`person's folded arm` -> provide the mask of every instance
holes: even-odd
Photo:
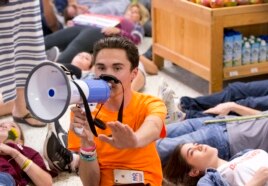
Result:
[[[246,186],[262,186],[266,185],[266,184],[268,180],[268,167],[261,167],[261,169],[260,167],[253,176],[249,181],[249,182],[244,185]]]
[[[212,108],[206,110],[204,113],[212,114],[223,115],[227,115],[231,112],[234,112],[242,116],[249,115],[253,115],[260,114],[261,112],[261,111],[244,106],[238,104],[234,102],[225,102],[227,103],[222,103]]]

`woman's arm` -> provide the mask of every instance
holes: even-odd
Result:
[[[245,184],[247,185],[244,186],[264,186],[268,180],[268,167],[261,167],[253,176],[249,182]]]
[[[1,144],[1,151],[8,155],[10,155],[17,163],[22,169],[30,178],[34,184],[34,185],[43,186],[41,185],[48,186],[52,185],[52,178],[50,174],[41,168],[31,160],[29,159],[16,149],[13,148],[5,144]]]
[[[242,116],[249,115],[254,115],[259,114],[262,112],[258,110],[257,110],[247,107],[240,105],[234,102],[225,102],[227,103],[222,103],[216,106],[205,111],[203,112],[205,113],[214,114],[223,115],[227,115],[231,112],[234,112]]]

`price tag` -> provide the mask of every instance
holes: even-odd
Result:
[[[257,73],[258,72],[258,68],[256,67],[252,68],[250,70],[251,73]]]
[[[230,77],[237,76],[238,76],[238,71],[230,71],[229,74]]]

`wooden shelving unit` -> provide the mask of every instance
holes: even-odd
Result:
[[[153,55],[154,61],[158,67],[162,68],[164,59],[168,59],[177,65],[193,73],[209,82],[209,92],[216,92],[221,90],[223,86],[223,81],[233,79],[264,74],[268,73],[268,62],[252,64],[249,65],[224,68],[222,59],[223,53],[223,36],[224,28],[233,28],[241,32],[246,36],[253,34],[254,35],[268,34],[268,4],[250,5],[212,9],[183,0],[152,0],[152,7],[153,33]]]

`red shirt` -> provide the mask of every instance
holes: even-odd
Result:
[[[4,172],[8,173],[13,177],[16,182],[16,185],[20,186],[24,186],[28,184],[31,180],[28,176],[20,167],[16,162],[14,159],[10,160],[12,157],[8,155],[0,155],[0,172]],[[25,156],[30,159],[39,166],[46,171],[48,171],[42,157],[41,156],[38,152],[29,147],[19,145],[11,143],[7,143],[7,145],[16,149],[22,153]]]

